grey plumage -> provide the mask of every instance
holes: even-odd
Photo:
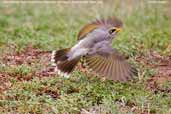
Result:
[[[69,74],[74,68],[82,56],[84,60],[86,65],[86,68],[90,69],[94,72],[100,76],[103,76],[109,79],[116,81],[125,81],[131,78],[134,74],[133,68],[132,67],[116,50],[112,48],[112,41],[113,39],[120,30],[122,26],[122,22],[114,17],[113,18],[97,20],[96,21],[89,24],[84,27],[81,30],[78,35],[78,42],[72,47],[73,48],[60,50],[55,53],[53,53],[52,61],[55,62],[57,71],[64,74]]]

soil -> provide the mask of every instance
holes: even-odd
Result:
[[[13,72],[10,72],[1,70],[0,75],[1,80],[0,81],[0,93],[1,93],[9,88],[10,88],[11,85],[10,80],[12,77],[16,77],[14,78],[20,81],[28,81],[34,78],[35,76],[40,78],[54,76],[57,74],[54,72],[54,68],[50,65],[50,60],[51,52],[49,51],[42,51],[38,49],[32,47],[32,45],[28,45],[23,51],[19,53],[14,50],[12,53],[4,53],[2,56],[2,63],[1,61],[2,66],[7,67],[13,68],[14,67],[22,65],[29,66],[36,66],[34,65],[39,64],[41,65],[41,69],[36,71],[34,70],[25,75],[25,74]]]
[[[148,56],[140,56],[136,58],[137,61],[145,65],[150,68],[154,69],[156,72],[153,76],[148,79],[146,83],[147,88],[151,90],[156,93],[157,92],[164,92],[166,93],[171,92],[171,87],[162,87],[167,83],[171,83],[171,56],[163,56],[156,52],[152,51],[151,51],[146,55]]]
[[[9,80],[11,76],[17,75],[16,78],[17,79],[21,81],[23,80],[28,81],[32,79],[36,76],[40,78],[45,77],[55,76],[57,74],[54,72],[54,68],[50,65],[51,51],[43,51],[39,49],[35,48],[31,45],[28,45],[23,51],[19,53],[15,51],[14,52],[9,54],[10,53],[3,54],[2,59],[2,65],[5,66],[17,66],[21,65],[34,66],[35,64],[39,64],[42,65],[42,69],[41,69],[37,71],[33,71],[24,76],[21,74],[15,74],[7,72],[0,72],[0,79],[1,77],[0,84],[0,92],[10,87],[10,85],[11,85]],[[161,84],[162,85],[165,84],[167,82],[171,82],[171,57],[162,56],[158,53],[153,51],[151,51],[145,56],[138,56],[136,57],[136,61],[147,66],[147,67],[155,69],[157,72],[151,77],[147,80],[146,84],[147,88],[155,92],[157,91],[166,92],[171,92],[171,88],[162,88]],[[86,73],[88,72],[79,64],[76,68]]]

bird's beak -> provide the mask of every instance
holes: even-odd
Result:
[[[116,31],[116,33],[120,32],[122,29],[121,28],[117,28]]]

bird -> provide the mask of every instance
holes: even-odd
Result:
[[[136,68],[131,65],[125,58],[124,56],[120,54],[117,50],[112,47],[112,43],[113,39],[115,39],[116,35],[121,31],[123,26],[123,22],[121,20],[114,16],[111,17],[98,19],[97,19],[89,23],[82,27],[77,36],[77,41],[75,45],[70,48],[68,48],[57,50],[52,51],[51,60],[52,64],[55,68],[55,73],[56,71],[58,75],[61,75],[67,78],[69,78],[71,73],[79,62],[80,61],[83,66],[91,72],[95,73],[97,77],[104,78],[109,80],[118,81],[126,81],[132,79],[137,73],[137,72]]]

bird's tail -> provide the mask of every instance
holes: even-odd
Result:
[[[69,75],[74,69],[78,62],[79,62],[80,58],[77,58],[70,60],[69,61],[67,55],[70,50],[70,48],[65,48],[67,49],[63,49],[55,51],[52,52],[51,61],[53,66],[55,66],[55,70],[58,74],[63,76],[65,77],[69,77]]]

